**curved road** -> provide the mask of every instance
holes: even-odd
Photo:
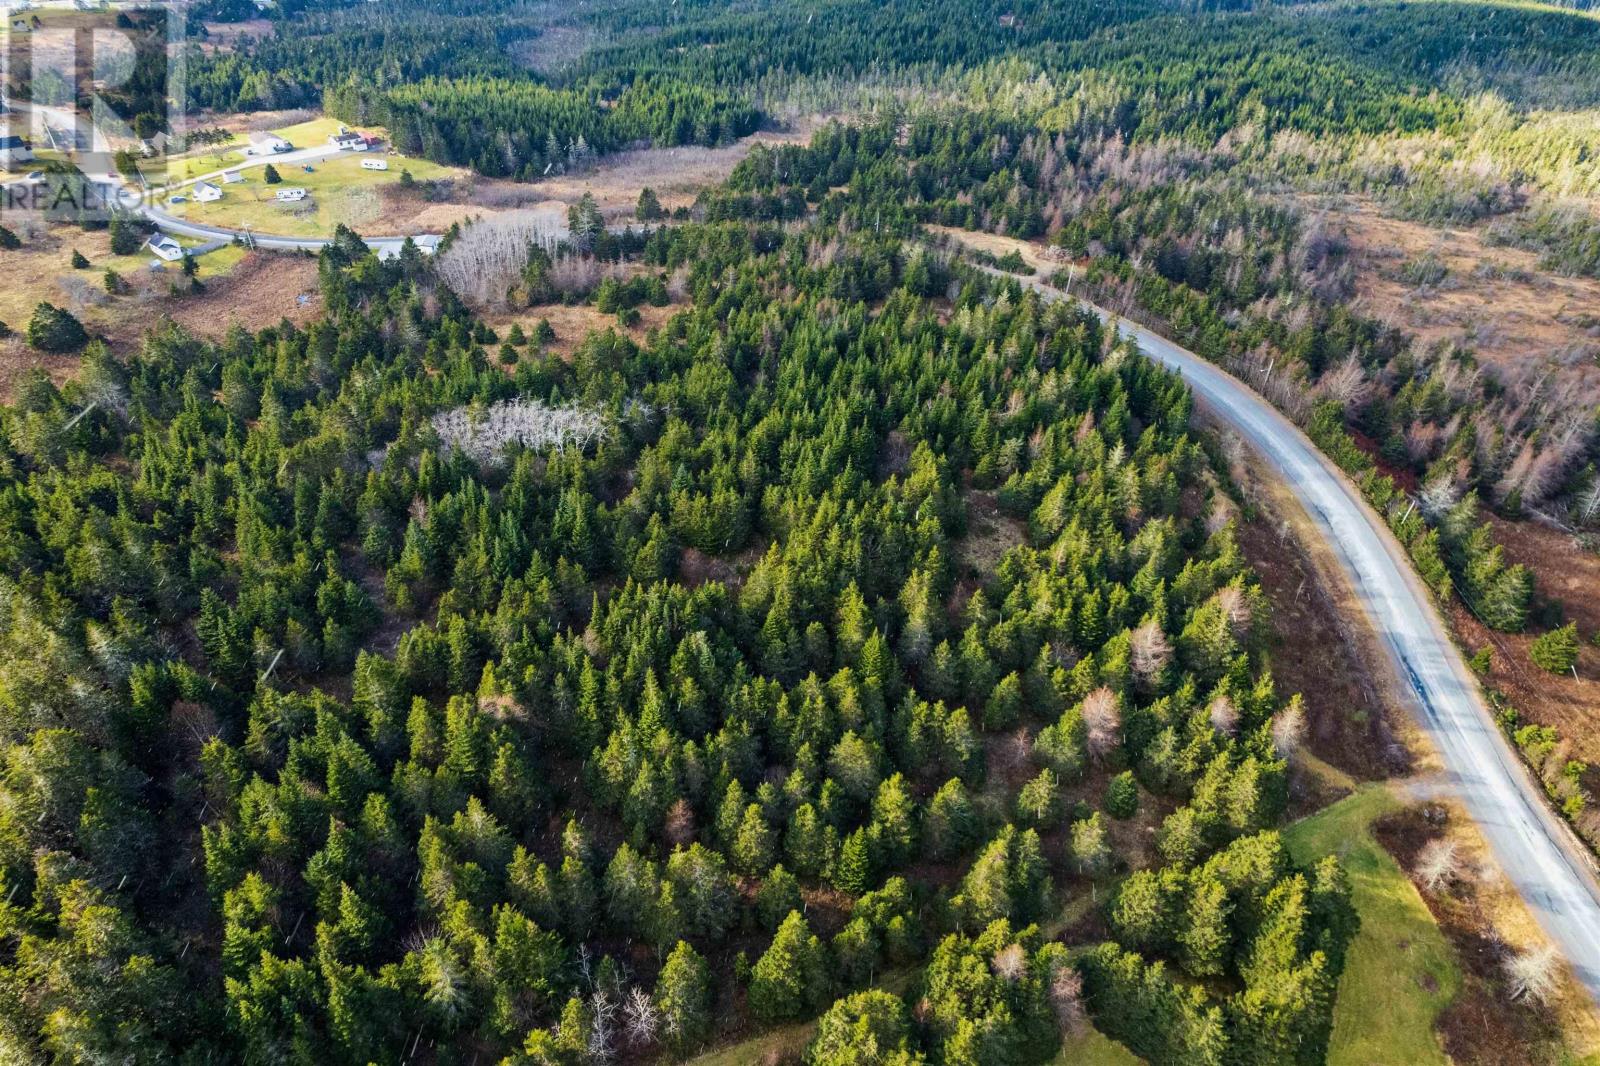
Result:
[[[246,231],[229,229],[181,220],[152,205],[145,205],[140,210],[144,217],[165,233],[211,241],[230,242],[236,238],[246,236]],[[298,238],[256,233],[249,233],[250,238],[258,248],[279,251],[318,251],[332,242],[323,238]],[[398,254],[407,237],[363,237],[364,243],[384,258]],[[410,237],[424,253],[431,253],[441,239],[439,235],[426,234]]]
[[[1153,359],[1182,375],[1202,405],[1237,430],[1261,460],[1289,486],[1325,538],[1417,707],[1420,721],[1442,757],[1450,786],[1479,826],[1503,870],[1527,902],[1536,919],[1569,960],[1579,981],[1600,1001],[1600,889],[1589,854],[1544,802],[1542,791],[1504,737],[1482,697],[1478,684],[1446,631],[1402,547],[1358,491],[1294,424],[1262,397],[1222,369],[1142,327],[1120,320],[1117,327]],[[1051,299],[1070,299],[1036,279],[1019,279]],[[1094,305],[1079,301],[1109,322],[1114,317]]]

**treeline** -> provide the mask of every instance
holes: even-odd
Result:
[[[440,162],[473,167],[485,175],[529,179],[590,163],[595,153],[606,153],[634,143],[718,145],[753,132],[759,119],[755,111],[732,98],[694,87],[665,81],[643,80],[630,83],[613,96],[605,99],[592,90],[553,89],[527,80],[489,78],[451,81],[427,80],[372,93],[356,82],[334,87],[324,97],[329,114],[388,127],[398,149]]]

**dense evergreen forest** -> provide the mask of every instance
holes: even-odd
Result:
[[[947,256],[926,227],[952,226],[1044,241],[1103,304],[1156,316],[1179,340],[1260,386],[1389,504],[1427,582],[1503,630],[1523,629],[1539,609],[1528,570],[1506,564],[1480,508],[1566,507],[1596,486],[1594,413],[1480,373],[1469,351],[1420,349],[1387,324],[1351,310],[1346,249],[1281,194],[1309,184],[1361,189],[1420,219],[1479,218],[1593,178],[1581,135],[1523,120],[1547,106],[1600,103],[1595,22],[1545,8],[1443,2],[1271,6],[913,0],[570,5],[296,0],[279,6],[270,40],[191,57],[192,102],[227,112],[321,104],[341,119],[388,126],[402,151],[526,181],[631,145],[723,144],[798,111],[870,104],[800,147],[758,148],[678,222],[615,240],[594,219],[564,247],[531,249],[514,291],[621,312],[673,290],[674,314],[642,340],[605,330],[558,358],[537,330],[494,333],[414,248],[382,262],[346,229],[318,260],[323,318],[204,342],[164,323],[126,358],[90,342],[70,383],[32,374],[0,413],[0,1053],[5,1063],[563,1064],[682,1060],[727,1039],[814,1019],[808,1064],[1044,1064],[1087,1022],[1156,1066],[1321,1064],[1355,914],[1337,857],[1296,865],[1279,839],[1306,712],[1273,682],[1262,590],[1238,546],[1238,506],[1221,464],[1191,429],[1188,391],[1082,312]],[[1533,211],[1506,235],[1580,272],[1596,270],[1594,223]],[[1455,135],[1520,170],[1520,192],[1421,148]],[[556,264],[603,258],[633,278],[559,293]],[[1374,472],[1373,455],[1417,481],[1419,507]],[[560,29],[584,40],[571,55],[540,53]],[[196,14],[225,19],[254,14],[224,1]]]
[[[747,218],[656,230],[636,255],[645,270],[685,272],[692,303],[640,347],[612,332],[591,336],[569,362],[511,348],[513,367],[415,252],[381,263],[348,231],[321,258],[325,321],[204,343],[165,328],[126,364],[92,346],[79,379],[59,391],[40,375],[4,411],[3,719],[4,1043],[9,1061],[402,1062],[421,1045],[433,1061],[581,1062],[693,1051],[722,1031],[823,1015],[811,1061],[851,1063],[874,1047],[915,1063],[1043,1063],[1085,1014],[1155,1063],[1320,1061],[1353,914],[1336,860],[1296,869],[1276,837],[1303,712],[1274,687],[1259,642],[1260,594],[1235,542],[1231,503],[1190,432],[1183,385],[1111,340],[1094,318],[953,267],[908,240],[904,223],[860,225],[840,200],[802,227]],[[1109,940],[1069,948],[1045,930],[1087,893],[1101,898]],[[974,506],[1015,525],[1016,544],[995,558],[973,558],[967,536]],[[869,989],[888,971],[907,975],[905,996]]]
[[[1377,442],[1382,460],[1437,488],[1423,508],[1433,524],[1472,493],[1511,516],[1532,508],[1579,527],[1600,518],[1593,388],[1575,392],[1576,410],[1531,370],[1516,379],[1486,377],[1463,346],[1426,350],[1346,310],[1353,282],[1339,244],[1284,195],[1342,191],[1379,200],[1398,215],[1437,224],[1496,220],[1494,240],[1539,252],[1549,270],[1593,275],[1600,270],[1600,222],[1565,199],[1600,194],[1600,174],[1580,111],[1600,103],[1600,20],[1551,8],[1442,0],[1176,11],[1160,4],[961,3],[672,4],[666,12],[618,0],[562,15],[533,4],[490,17],[483,4],[411,0],[410,14],[331,6],[279,21],[276,37],[247,52],[197,59],[190,81],[198,102],[226,109],[321,101],[343,118],[389,124],[402,150],[522,179],[589,166],[598,155],[632,144],[719,144],[786,116],[839,110],[925,130],[909,151],[878,138],[867,156],[848,148],[825,177],[834,186],[866,179],[905,198],[888,207],[923,220],[1051,240],[1182,334],[1189,345],[1245,374],[1282,356],[1293,369],[1276,399],[1309,425],[1312,399],[1338,401],[1326,414]],[[1485,545],[1426,547],[1496,628],[1521,629],[1530,607],[1525,574],[1503,583]],[[561,34],[577,34],[584,46],[524,66],[515,60]],[[814,203],[823,191],[812,173],[805,191]],[[953,123],[960,143],[937,130]]]

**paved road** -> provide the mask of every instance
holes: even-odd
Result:
[[[141,207],[141,214],[164,233],[209,241],[216,240],[228,242],[245,235],[245,231],[201,224],[179,219],[152,204]],[[331,242],[326,238],[301,238],[252,233],[251,238],[258,248],[279,251],[318,251]],[[397,254],[407,238],[403,236],[363,237],[364,242],[384,259]],[[410,237],[424,253],[431,253],[441,239],[439,235],[426,234]]]
[[[1420,719],[1446,765],[1445,781],[1476,821],[1502,867],[1551,939],[1561,948],[1589,993],[1600,1001],[1600,884],[1595,880],[1593,862],[1569,830],[1545,805],[1541,790],[1507,742],[1483,700],[1477,682],[1453,644],[1401,546],[1358,491],[1294,424],[1254,391],[1213,364],[1142,327],[1122,321],[1119,329],[1135,338],[1146,355],[1181,374],[1204,407],[1233,427],[1262,460],[1287,483],[1323,534],[1356,593],[1406,689],[1414,696]],[[1064,298],[1039,280],[1023,280],[1050,298]],[[1095,306],[1103,320],[1112,317]]]

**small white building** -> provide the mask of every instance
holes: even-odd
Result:
[[[174,262],[182,259],[184,252],[182,246],[173,238],[164,234],[155,234],[145,243],[151,252],[160,259],[167,262]]]
[[[289,188],[278,190],[275,195],[277,203],[293,203],[305,200],[308,194],[304,188]]]
[[[209,203],[217,201],[222,198],[223,193],[221,188],[206,181],[199,181],[193,187],[193,197],[195,201],[202,203]]]
[[[383,159],[369,159],[361,161],[361,169],[372,171],[386,171],[390,168],[388,161]]]
[[[328,139],[329,145],[337,149],[343,150],[366,151],[366,137],[358,132],[343,129],[337,133],[330,135]]]
[[[270,132],[262,131],[250,133],[249,138],[253,154],[259,155],[285,153],[292,150],[293,146],[290,142],[279,136]]]
[[[245,179],[242,173],[238,171],[227,171],[222,174],[220,179],[224,185],[228,185],[242,183]]]
[[[9,134],[0,134],[0,167],[7,169],[15,169],[30,162],[34,159],[33,153],[27,142],[20,137]]]

